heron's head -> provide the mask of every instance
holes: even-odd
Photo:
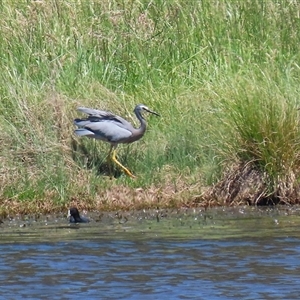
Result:
[[[142,112],[145,111],[155,115],[160,116],[159,114],[151,110],[146,106],[142,104],[140,104],[136,106],[134,110],[135,113],[141,115]]]

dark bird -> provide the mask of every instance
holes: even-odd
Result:
[[[72,223],[88,223],[89,221],[89,219],[84,217],[81,217],[77,208],[75,207],[73,207],[68,210],[68,214],[69,222]]]
[[[74,132],[79,136],[87,136],[87,137],[101,140],[110,143],[111,147],[107,156],[124,171],[129,177],[135,178],[135,176],[124,166],[116,159],[116,148],[119,143],[131,143],[141,139],[145,132],[147,124],[142,115],[143,111],[159,116],[159,114],[150,110],[147,106],[140,104],[135,107],[134,112],[140,123],[140,128],[134,128],[131,123],[119,116],[115,115],[110,112],[87,108],[79,106],[78,111],[82,112],[88,115],[88,117],[84,119],[75,119],[74,124],[78,127]]]

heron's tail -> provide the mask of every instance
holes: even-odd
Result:
[[[79,127],[84,127],[91,123],[89,120],[83,119],[75,119],[74,121],[74,125],[75,125]]]
[[[88,120],[84,119],[75,119],[74,122],[74,126],[75,124],[78,128],[73,132],[79,136],[87,136],[91,137],[94,136],[94,133],[88,128],[85,127],[89,125],[92,123]]]
[[[77,134],[79,136],[91,136],[95,134],[89,130],[83,128],[79,128],[74,131],[76,135]]]

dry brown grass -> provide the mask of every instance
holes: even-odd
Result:
[[[60,204],[53,200],[56,197],[49,192],[45,195],[49,199],[35,199],[31,201],[25,201],[21,202],[15,199],[7,199],[0,201],[0,216],[5,217],[20,214],[45,214],[59,212],[63,211],[72,206],[76,206],[81,210],[85,210],[89,211],[94,210],[104,211],[127,210],[136,210],[156,208],[184,208],[204,205],[204,203],[200,203],[196,201],[194,195],[199,193],[200,188],[199,184],[191,185],[186,184],[184,180],[180,178],[174,182],[169,182],[160,187],[152,186],[146,189],[140,188],[133,188],[123,185],[119,185],[113,182],[110,187],[104,190],[102,189],[93,197],[89,195],[87,177],[78,187],[77,191],[65,204]],[[108,177],[104,180],[111,181]]]
[[[237,164],[226,170],[222,179],[207,191],[203,197],[203,201],[211,201],[223,205],[229,205],[233,206],[240,205],[259,205],[294,204],[299,204],[300,202],[299,194],[300,190],[300,186],[296,179],[296,176],[292,176],[293,173],[291,171],[289,178],[271,178],[264,172],[258,169],[255,163],[250,161],[251,162]]]

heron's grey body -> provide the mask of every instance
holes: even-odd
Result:
[[[117,147],[118,143],[131,143],[140,139],[144,135],[146,128],[146,122],[141,113],[143,110],[149,112],[153,114],[158,115],[157,113],[150,110],[149,108],[142,104],[140,104],[135,107],[134,111],[137,117],[140,122],[140,128],[135,128],[127,121],[119,116],[112,114],[111,112],[87,108],[83,107],[79,107],[78,110],[88,115],[88,117],[84,119],[74,119],[74,124],[78,127],[74,132],[79,136],[85,136],[91,138],[102,140],[110,143],[111,147],[110,152]],[[113,152],[112,159],[114,161],[125,171],[127,175],[134,177],[131,172],[118,162],[115,157],[115,152]]]

